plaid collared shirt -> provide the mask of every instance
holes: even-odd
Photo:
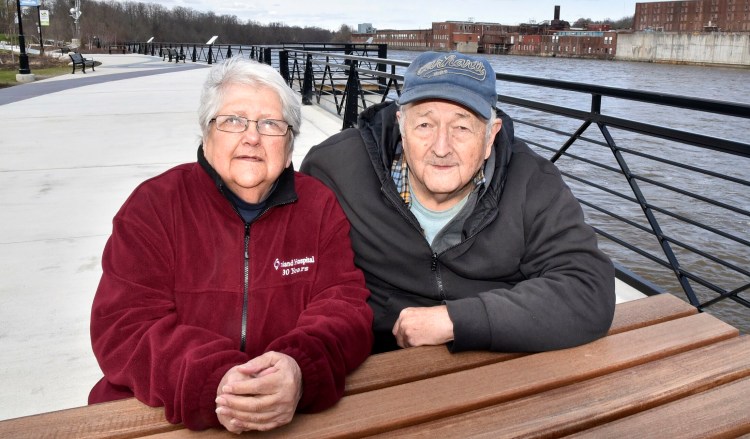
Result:
[[[391,175],[397,190],[407,206],[407,207],[411,207],[411,197],[408,177],[409,171],[408,166],[401,153],[394,158],[391,168]],[[473,182],[476,187],[485,184],[485,177],[483,167],[481,167],[473,178]]]

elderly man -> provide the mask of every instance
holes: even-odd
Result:
[[[417,57],[406,71],[403,90],[398,102],[372,106],[361,114],[358,128],[345,130],[309,151],[300,170],[320,179],[335,192],[352,225],[350,234],[355,252],[355,264],[364,271],[374,315],[374,353],[411,346],[447,344],[451,350],[536,351],[558,349],[586,343],[606,334],[614,312],[614,271],[611,261],[599,250],[593,229],[585,224],[581,208],[554,165],[514,138],[512,120],[496,107],[495,73],[486,59],[455,53],[425,53]]]

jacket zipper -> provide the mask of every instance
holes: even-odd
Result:
[[[438,254],[433,251],[431,261],[431,270],[435,276],[436,285],[438,294],[441,300],[445,300],[444,287],[438,265]],[[401,205],[392,199],[386,191],[384,187],[381,186],[381,190],[386,198],[393,206],[400,215],[420,233],[424,233],[418,223],[415,224],[409,216],[402,210]],[[430,244],[424,238],[424,241],[429,248]]]
[[[440,271],[438,265],[438,253],[433,252],[432,256],[431,265],[431,269],[435,275],[436,283],[439,295],[442,301],[446,299],[444,292],[444,289]]]
[[[444,286],[438,264],[439,253],[433,252],[431,259],[431,271],[434,273],[438,295],[442,300],[446,300]],[[384,187],[381,186],[381,191],[387,199],[405,220],[419,231],[422,232],[421,228],[411,220],[411,219],[407,214],[403,212],[398,203],[391,199]],[[474,237],[482,231],[490,224],[486,222],[464,240],[444,250],[441,254],[461,245],[464,242]],[[429,247],[430,244],[425,241]]]
[[[225,191],[225,186],[222,182],[218,182],[217,187],[219,191],[227,200],[232,208],[244,224],[244,253],[243,257],[244,261],[243,274],[243,297],[242,318],[240,334],[240,350],[244,352],[246,348],[248,327],[249,311],[250,253],[249,255],[250,232],[251,223],[245,222],[239,210],[232,201],[230,196]],[[253,223],[266,214],[271,208],[290,204],[296,201],[296,193],[294,199],[288,199],[284,201],[278,201],[274,204],[268,206],[254,218]],[[209,172],[210,176],[216,173]],[[202,153],[198,156],[202,156]]]
[[[244,245],[244,276],[243,297],[242,320],[240,350],[244,352],[246,347],[246,346],[248,311],[249,293],[249,252],[250,230],[250,224],[245,224]]]
[[[249,307],[249,268],[250,257],[249,253],[250,231],[251,223],[245,223],[244,246],[244,269],[243,292],[242,324],[241,329],[241,337],[240,350],[244,352],[246,347]],[[290,204],[294,201],[289,201],[276,204],[276,205],[268,207],[257,216],[254,221],[256,221],[268,212],[272,207],[276,207]],[[239,212],[235,207],[235,210],[241,218]]]

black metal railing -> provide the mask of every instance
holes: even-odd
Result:
[[[637,285],[641,289],[681,290],[690,303],[701,309],[729,301],[749,307],[750,275],[750,183],[746,174],[750,169],[750,105],[504,74],[497,74],[498,90],[522,87],[521,97],[500,93],[499,103],[514,119],[516,135],[556,163],[583,206],[589,222],[601,237],[600,242],[617,263],[619,277]],[[329,107],[342,117],[344,128],[356,125],[356,114],[374,103],[396,99],[400,93],[404,69],[409,62],[284,48],[280,70],[291,86],[300,91],[306,104],[314,103]],[[689,130],[682,126],[670,126],[670,119],[701,121],[706,115],[732,121],[740,130],[724,130],[723,134],[734,131],[734,138],[694,131],[701,128],[701,123],[693,123]],[[588,103],[579,108],[554,103],[548,96],[558,96],[564,103],[572,94]],[[636,105],[642,120],[619,112],[624,102]],[[651,123],[653,113],[666,114],[662,124]],[[698,165],[696,158],[712,156],[711,165]],[[544,99],[526,99],[532,88]]]
[[[750,183],[747,175],[750,170],[750,105],[497,73],[500,106],[514,119],[516,136],[556,163],[583,206],[588,221],[600,236],[600,245],[615,259],[619,278],[646,292],[682,291],[688,301],[700,309],[719,309],[731,302],[750,308]],[[276,66],[290,85],[301,93],[304,105],[317,104],[336,112],[342,119],[342,129],[356,125],[357,115],[372,104],[396,99],[400,95],[404,71],[410,62],[387,59],[387,49],[381,45],[336,45],[288,45],[272,46],[187,46],[193,60],[219,60],[233,56],[246,56]]]
[[[279,45],[224,44],[179,43],[168,42],[129,42],[115,46],[124,53],[127,52],[155,56],[164,56],[165,49],[177,49],[180,55],[193,62],[204,62],[211,64],[236,56],[248,57],[278,68],[280,64],[278,57],[280,52],[284,50],[297,50],[334,53],[346,55],[375,56],[386,58],[387,52],[387,45],[383,44],[324,43],[286,43]]]

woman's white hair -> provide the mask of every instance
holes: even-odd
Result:
[[[290,126],[289,151],[293,150],[294,140],[298,134],[302,120],[301,115],[300,100],[294,92],[285,82],[282,76],[270,66],[252,60],[239,57],[234,57],[211,68],[202,89],[199,108],[199,122],[204,140],[209,133],[210,121],[216,116],[224,101],[227,88],[233,85],[243,85],[268,88],[277,93],[282,105],[282,117]]]

